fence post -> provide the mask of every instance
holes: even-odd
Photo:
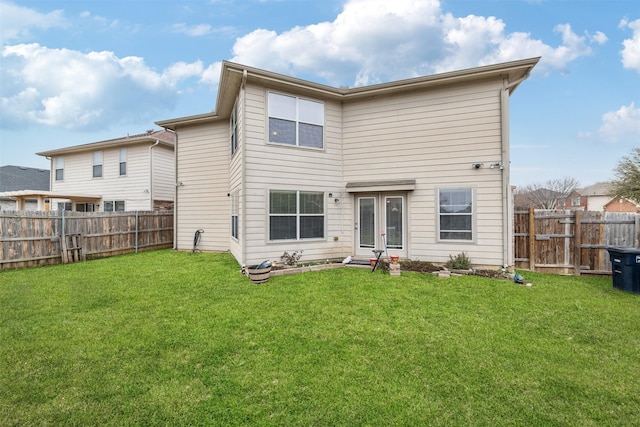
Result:
[[[574,250],[574,275],[580,276],[581,256],[581,248],[582,244],[581,239],[581,211],[577,210],[574,211],[575,219],[575,227]]]
[[[634,241],[634,245],[636,248],[640,248],[640,213],[635,215],[634,222],[634,237],[635,235]]]
[[[139,218],[138,213],[140,212],[136,210],[135,215],[135,253],[138,253],[138,247],[139,241],[138,242],[139,223]]]
[[[531,207],[529,210],[529,255],[528,253],[529,261],[529,271],[535,271],[535,209]]]

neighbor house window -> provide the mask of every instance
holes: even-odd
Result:
[[[123,211],[125,210],[125,202],[123,201],[105,201],[103,205],[104,207],[104,211],[106,212]]]
[[[239,237],[239,193],[240,192],[236,191],[231,194],[231,236],[236,239],[240,238]]]
[[[64,178],[64,157],[56,157],[55,160],[55,180],[58,181],[62,181]]]
[[[238,134],[237,111],[237,101],[232,111],[230,120],[231,148],[231,156],[236,152],[238,145]]]
[[[305,147],[318,148],[323,148],[324,109],[323,103],[306,99],[269,92],[268,97],[269,123],[269,142]]]
[[[269,240],[292,240],[324,238],[324,193],[320,192],[288,191],[270,191],[269,196]]]
[[[580,206],[581,202],[581,198],[579,197],[577,197],[572,199],[572,206]]]
[[[96,178],[102,177],[103,154],[103,152],[101,151],[95,151],[97,152],[93,152],[93,177]]]
[[[122,176],[126,176],[127,172],[127,152],[126,148],[123,148],[119,149],[119,175]]]
[[[60,202],[56,205],[58,206],[58,211],[71,211],[72,209],[72,203],[70,202]]]
[[[94,212],[94,204],[90,203],[76,203],[75,206],[75,210],[79,212]]]
[[[473,192],[471,188],[460,188],[456,189],[438,189],[438,227],[440,240],[454,240],[471,241],[473,238]]]

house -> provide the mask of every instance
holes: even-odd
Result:
[[[577,189],[572,191],[566,197],[558,198],[557,208],[567,210],[578,210],[582,211],[587,210],[588,198],[582,195],[581,189]]]
[[[639,212],[640,206],[633,201],[617,196],[612,196],[613,192],[611,182],[601,182],[583,188],[575,189],[567,198],[559,200],[559,208],[572,210],[595,211],[620,212],[628,212],[635,213]]]
[[[605,205],[613,199],[611,183],[607,182],[600,182],[583,188],[578,190],[581,196],[586,199],[586,210],[591,211],[603,211]]]
[[[50,176],[52,209],[80,211],[123,211],[173,209],[175,181],[174,153],[175,133],[164,130],[150,130],[145,133],[36,153],[49,159],[51,163],[51,172]]]
[[[509,97],[528,75],[540,58],[535,58],[362,87],[336,88],[230,62],[223,62],[216,106],[214,112],[156,122],[159,126],[177,132],[176,156],[175,247],[179,250],[191,250],[196,230],[201,230],[198,250],[230,251],[241,264],[251,265],[266,260],[278,260],[285,251],[304,251],[303,261],[371,257],[373,249],[386,249],[389,255],[442,263],[463,251],[475,265],[494,266],[512,265],[512,205],[509,177]]]
[[[619,212],[636,213],[640,214],[640,204],[634,201],[620,196],[617,196],[613,198],[602,207],[605,212]]]
[[[49,170],[19,166],[8,165],[0,167],[0,210],[38,210],[38,205],[37,200],[32,198],[28,198],[24,200],[22,206],[18,202],[15,197],[10,196],[14,193],[26,190],[49,191]]]

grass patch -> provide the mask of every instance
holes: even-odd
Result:
[[[229,254],[180,253],[164,250],[80,263],[0,273],[0,425],[51,424],[300,425],[634,425],[640,412],[640,297],[613,289],[609,279],[523,273],[533,287],[527,288],[505,281],[470,276],[442,279],[429,274],[405,272],[399,277],[347,268],[275,277],[258,286],[239,274],[239,267]]]

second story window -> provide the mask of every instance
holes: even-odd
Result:
[[[93,176],[94,178],[98,178],[103,176],[103,172],[102,168],[103,164],[103,152],[101,151],[95,151],[97,152],[93,152]]]
[[[268,97],[269,131],[269,142],[312,148],[323,149],[324,109],[324,103],[301,98],[269,92]]]
[[[230,120],[231,146],[231,156],[236,152],[238,145],[238,135],[237,112],[237,101],[232,111]]]
[[[58,181],[63,181],[64,179],[64,157],[56,157],[55,160],[55,180]]]
[[[122,176],[126,176],[127,172],[127,153],[126,148],[121,148],[119,151],[119,175]]]

